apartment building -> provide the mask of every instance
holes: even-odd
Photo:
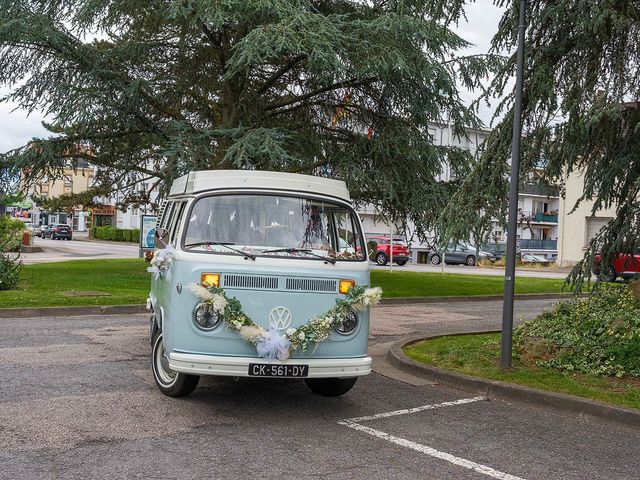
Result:
[[[441,145],[454,146],[474,154],[490,133],[490,129],[467,129],[467,138],[460,138],[453,133],[451,126],[445,123],[434,123],[429,126],[428,131],[435,145]],[[361,218],[365,235],[390,235],[392,231],[394,235],[404,236],[404,232],[400,232],[397,226],[392,221],[391,226],[387,219],[376,215],[374,207],[370,205],[359,207],[358,212]],[[430,245],[426,243],[422,243],[416,238],[410,238],[406,240],[411,243],[412,263],[418,263],[418,258],[425,258],[424,253],[429,251]],[[456,173],[450,165],[445,163],[437,180],[447,182],[456,180]],[[410,231],[413,226],[409,225]]]
[[[115,226],[119,228],[139,228],[141,215],[154,213],[150,204],[138,207],[130,206],[123,210],[117,207],[120,203],[120,195],[116,192],[115,197],[104,197],[96,199],[101,206],[93,208],[86,208],[80,204],[70,212],[45,212],[36,206],[32,207],[28,213],[30,222],[42,225],[64,223],[71,225],[74,231],[85,231],[91,226]],[[93,185],[97,169],[87,161],[80,158],[66,159],[62,178],[51,179],[45,176],[28,190],[25,193],[27,198],[55,198],[63,194],[81,193]],[[142,190],[146,190],[150,186],[142,181],[138,187]],[[158,191],[152,191],[150,200],[155,201]]]
[[[518,207],[519,213],[517,232],[518,244],[522,253],[530,253],[554,259],[558,253],[560,194],[559,187],[547,184],[541,179],[542,169],[532,173],[520,186]],[[467,129],[468,138],[460,138],[453,134],[449,125],[443,124],[433,124],[428,130],[435,144],[455,146],[474,154],[490,133],[490,129]],[[373,206],[366,205],[358,210],[362,220],[365,235],[402,235],[395,224],[390,225],[386,218],[376,216]],[[425,252],[429,251],[430,246],[410,238],[406,241],[411,242],[412,262],[426,262]],[[499,242],[506,242],[506,231],[497,218],[492,220],[493,225],[490,237]],[[437,180],[447,182],[456,180],[455,171],[445,163]]]
[[[559,228],[558,261],[562,266],[572,266],[582,259],[584,254],[584,249],[603,227],[616,216],[615,208],[601,209],[592,216],[593,201],[589,200],[584,201],[574,210],[575,203],[582,194],[584,187],[584,178],[580,171],[567,176],[565,184],[565,197],[561,198],[559,210],[561,219]]]
[[[22,190],[27,198],[39,197],[46,198],[56,198],[63,194],[81,193],[92,185],[94,177],[94,169],[84,158],[66,159],[61,178],[51,178],[44,176],[27,191]],[[81,205],[70,212],[45,212],[35,206],[30,210],[31,223],[43,225],[61,223],[68,223],[77,231],[85,231],[89,214]]]

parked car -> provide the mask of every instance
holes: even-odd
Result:
[[[393,262],[400,266],[404,266],[410,259],[410,250],[402,238],[394,238],[391,246],[389,241],[390,237],[386,236],[371,236],[367,238],[367,243],[372,242],[376,242],[375,252],[370,252],[372,258],[378,265],[383,266],[389,263],[392,252]]]
[[[552,261],[544,257],[536,255],[528,254],[522,254],[520,257],[520,262],[524,264],[535,264],[533,263],[542,264],[548,264],[552,263]]]
[[[40,225],[32,223],[28,223],[30,224],[26,224],[26,228],[30,231],[32,236],[39,237],[41,236],[41,230],[42,230]]]
[[[458,244],[452,244],[450,243],[445,251],[445,264],[463,264],[471,266],[476,265],[477,261],[475,253],[475,246],[462,243]],[[436,251],[429,252],[428,262],[436,266],[442,262],[442,252]],[[485,259],[495,261],[496,256],[486,251],[480,250],[479,255],[480,259]]]
[[[49,238],[51,237],[51,233],[53,229],[57,225],[53,224],[49,224],[41,228],[41,237],[44,238]]]
[[[55,240],[57,239],[61,239],[72,240],[72,230],[70,226],[65,224],[59,224],[52,227],[49,234],[51,238]]]
[[[494,256],[496,261],[506,257],[507,246],[505,242],[494,242],[485,244],[480,247],[482,251],[488,252]],[[521,252],[519,245],[516,245],[516,255],[519,256]]]
[[[640,251],[636,251],[635,253],[618,253],[614,255],[613,264],[605,268],[603,277],[606,281],[613,282],[619,277],[627,279],[640,275]],[[601,271],[600,265],[602,257],[600,253],[597,253],[594,260],[595,261],[594,274],[600,277]]]

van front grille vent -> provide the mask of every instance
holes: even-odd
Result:
[[[289,291],[325,292],[336,292],[337,288],[337,281],[329,279],[296,278],[287,278],[285,288]]]
[[[278,289],[278,278],[269,276],[240,275],[234,274],[225,274],[223,277],[223,285],[226,287],[253,289],[269,289],[274,290]]]

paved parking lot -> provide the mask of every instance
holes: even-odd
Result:
[[[0,355],[3,383],[0,393],[0,478],[304,478],[355,479],[394,478],[465,479],[470,478],[533,479],[637,478],[640,470],[640,431],[589,419],[502,402],[489,402],[480,397],[433,384],[413,385],[375,373],[359,381],[350,393],[338,399],[313,396],[303,382],[238,379],[204,379],[192,396],[182,399],[165,398],[155,388],[150,370],[146,315],[1,320]],[[450,309],[458,327],[475,322],[489,327],[493,319],[444,305],[424,307],[424,324],[443,329],[431,315]],[[372,331],[374,347],[387,339],[395,307],[377,310]],[[420,324],[419,310],[413,310],[414,322]]]

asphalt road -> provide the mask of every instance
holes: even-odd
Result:
[[[139,250],[137,245],[128,243],[87,241],[86,240],[74,239],[70,241],[64,240],[41,239],[36,237],[34,245],[43,247],[43,252],[25,253],[21,254],[22,262],[27,264],[85,259],[126,258],[137,258]]]
[[[340,398],[321,398],[310,393],[303,382],[206,378],[190,397],[175,400],[161,395],[154,385],[150,368],[147,317],[142,315],[1,320],[0,361],[3,382],[0,391],[0,478],[169,478],[388,479],[534,479],[637,478],[640,467],[640,431],[545,410],[486,400],[438,385],[407,383],[375,373],[359,381],[351,392]],[[409,307],[376,307],[371,332],[372,350],[401,335],[419,332],[495,328],[499,322],[499,301],[468,304],[437,304]],[[518,307],[529,316],[544,307],[547,302],[528,302]]]

